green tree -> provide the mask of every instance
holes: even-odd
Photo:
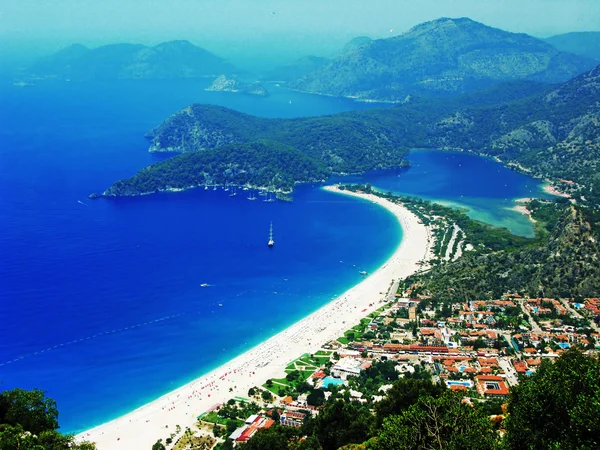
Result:
[[[371,436],[371,432],[373,428],[374,418],[367,408],[355,403],[341,400],[337,400],[332,402],[328,402],[317,416],[308,420],[303,429],[304,434],[309,435],[313,435],[319,442],[323,450],[335,450],[347,444],[364,442]]]
[[[58,429],[58,412],[55,401],[46,397],[44,391],[36,389],[30,391],[19,389],[3,391],[0,395],[0,423],[12,425],[20,425],[24,430],[36,435],[44,431]]]
[[[319,389],[314,389],[308,394],[307,399],[307,404],[313,406],[320,406],[324,404],[325,402],[325,395],[323,390]]]
[[[544,361],[535,374],[522,380],[519,385],[511,388],[508,404],[508,417],[506,421],[506,446],[510,449],[540,449],[544,448],[577,449],[600,449],[600,422],[598,418],[600,414],[600,361],[596,358],[588,357],[576,350],[569,350],[554,362]]]
[[[391,415],[397,415],[408,409],[412,405],[416,404],[419,398],[423,396],[439,397],[445,390],[446,388],[438,384],[434,384],[428,379],[424,379],[402,378],[396,382],[388,392],[385,398],[376,404],[375,408],[377,425],[380,426],[385,418]]]
[[[297,429],[289,427],[284,427],[280,425],[275,425],[267,429],[261,429],[245,444],[244,449],[247,450],[285,450],[290,448],[290,444],[298,440],[298,433]]]
[[[20,389],[0,392],[0,449],[5,450],[95,450],[95,445],[89,442],[75,443],[73,435],[64,435],[57,431],[58,425],[58,412],[54,400],[45,397],[44,391],[38,390],[28,391]]]
[[[399,415],[387,417],[377,438],[369,442],[367,448],[371,450],[396,450],[400,449],[413,450],[427,449],[436,450],[490,450],[498,448],[498,439],[489,419],[479,408],[462,402],[462,396],[447,390],[441,397],[421,396],[417,402]]]
[[[162,442],[162,439],[159,439],[154,445],[153,443],[152,450],[165,450],[165,447]]]

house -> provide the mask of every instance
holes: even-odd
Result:
[[[480,395],[488,396],[493,397],[504,397],[508,394],[509,390],[503,378],[499,376],[489,375],[480,375],[475,377],[475,383],[477,391]]]
[[[358,376],[361,371],[371,366],[373,364],[369,361],[366,362],[361,359],[348,357],[346,358],[342,358],[332,367],[331,372],[333,376],[338,378],[345,379],[349,376]]]

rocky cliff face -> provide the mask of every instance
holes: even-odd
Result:
[[[510,80],[534,80],[553,83],[565,81],[593,67],[596,62],[580,56],[560,52],[550,45],[528,35],[511,33],[489,27],[466,18],[456,19],[444,18],[418,25],[400,36],[372,41],[359,46],[351,46],[325,66],[292,83],[292,87],[306,91],[368,99],[400,101],[408,94],[422,92],[442,93],[463,92]]]

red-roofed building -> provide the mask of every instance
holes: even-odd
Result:
[[[509,390],[503,378],[499,376],[489,375],[481,375],[476,377],[475,378],[476,387],[478,394],[486,396],[503,397],[508,395]]]

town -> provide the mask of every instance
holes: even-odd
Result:
[[[166,440],[167,449],[199,448],[199,442],[206,442],[207,448],[235,448],[247,442],[261,429],[266,429],[277,423],[285,427],[299,428],[308,417],[318,415],[320,407],[333,393],[348,400],[375,407],[399,378],[429,379],[463,395],[465,401],[483,403],[492,417],[502,417],[502,407],[511,387],[533,374],[544,360],[553,360],[572,347],[587,355],[597,354],[600,340],[597,318],[600,313],[600,298],[589,298],[580,303],[567,299],[526,298],[510,292],[495,300],[461,302],[434,306],[428,297],[418,294],[418,286],[400,286],[392,301],[382,298],[380,308],[313,354],[302,355],[289,363],[279,379],[269,379],[263,385],[250,389],[247,397],[236,397],[223,404],[218,404],[197,418],[199,431],[186,430],[182,437],[174,439],[176,434]]]

